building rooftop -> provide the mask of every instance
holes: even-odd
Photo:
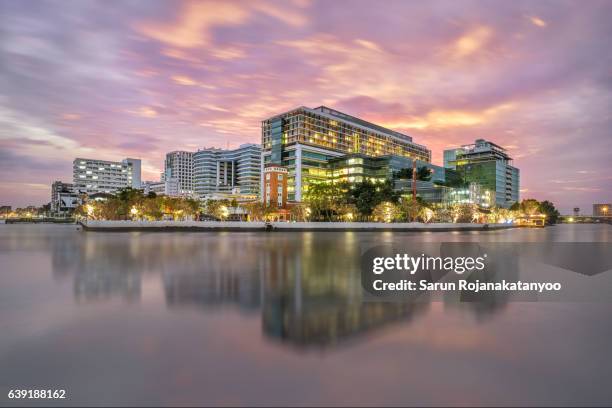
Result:
[[[467,155],[473,155],[492,154],[495,156],[497,156],[509,161],[513,159],[508,155],[508,154],[506,149],[492,142],[488,141],[484,139],[478,139],[472,144],[466,144],[458,148],[444,149],[447,151],[458,150],[460,155],[464,156]]]
[[[320,106],[310,110],[332,116],[335,118],[349,122],[379,132],[404,139],[408,141],[412,142],[412,137],[408,135],[398,132],[389,129],[384,127],[364,120],[342,112],[333,109],[325,106]]]
[[[363,129],[373,131],[384,134],[403,141],[412,143],[414,145],[428,150],[426,146],[414,142],[411,136],[398,132],[353,116],[336,110],[322,105],[315,108],[310,108],[303,106],[278,114],[266,119],[268,121],[284,116],[295,111],[304,110],[316,114],[321,115],[333,120],[338,120],[351,123],[353,125]]]

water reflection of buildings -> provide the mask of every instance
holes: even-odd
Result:
[[[75,299],[79,301],[88,301],[113,298],[117,297],[129,301],[139,300],[141,293],[141,270],[132,262],[133,248],[137,243],[133,240],[129,240],[127,244],[108,237],[97,237],[94,241],[85,235],[75,240],[54,240],[52,246],[52,265],[54,276],[61,278],[65,276],[72,276]]]
[[[514,245],[505,245],[470,243],[452,243],[450,244],[442,244],[440,248],[440,255],[444,257],[449,256],[453,257],[468,256],[477,257],[486,253],[488,257],[486,271],[475,271],[465,276],[455,276],[455,280],[464,279],[470,282],[501,282],[505,280],[511,282],[517,281],[520,273],[519,252]],[[502,291],[481,291],[477,292],[465,291],[445,292],[443,298],[446,309],[465,310],[480,320],[485,320],[493,317],[504,310],[511,300],[516,300],[517,295],[526,300],[534,300],[529,295],[519,294]]]
[[[333,243],[327,239],[315,240],[312,233],[304,233],[300,241],[292,239],[273,239],[255,240],[242,251],[236,252],[225,246],[228,242],[217,242],[205,251],[214,255],[215,262],[204,263],[196,270],[173,270],[163,276],[167,303],[172,307],[184,307],[195,306],[206,309],[228,305],[238,305],[241,310],[261,308],[263,330],[265,335],[299,347],[332,345],[345,340],[349,340],[394,322],[408,321],[418,312],[427,308],[427,303],[412,304],[363,302],[359,274],[359,244]],[[338,257],[339,245],[343,246],[342,257]]]
[[[166,305],[170,308],[195,308],[206,312],[225,307],[237,308],[242,312],[255,313],[261,310],[263,332],[266,336],[297,347],[321,347],[347,342],[390,325],[408,322],[428,309],[428,302],[401,303],[364,301],[360,278],[360,247],[364,239],[353,233],[308,233],[297,235],[289,233],[259,234],[250,233],[186,234],[143,234],[138,236],[110,234],[80,234],[77,239],[53,241],[53,271],[56,278],[73,277],[75,299],[84,301],[116,298],[132,301],[141,299],[143,278],[162,279]],[[477,315],[494,314],[502,310],[508,300],[491,293],[483,293],[480,299],[465,303],[465,299],[444,299],[452,307],[468,308]]]

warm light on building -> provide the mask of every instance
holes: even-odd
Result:
[[[331,159],[355,153],[370,156],[390,155],[421,160],[425,162],[431,162],[431,151],[424,146],[413,142],[412,137],[323,106],[314,109],[301,107],[270,118],[262,122],[262,170],[267,165],[280,165],[288,169],[289,200],[301,201],[310,183],[325,181],[326,177],[325,165]]]
[[[288,190],[287,186],[288,176],[288,171],[286,168],[278,166],[269,166],[264,169],[263,185],[264,184],[263,192],[262,196],[264,204],[268,207],[275,207],[281,209],[287,209]]]

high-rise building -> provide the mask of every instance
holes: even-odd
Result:
[[[167,195],[178,196],[191,196],[194,192],[194,188],[193,179],[194,175],[193,166],[193,152],[183,151],[174,151],[166,154],[164,170],[164,181],[173,185],[176,184],[177,189],[166,189],[172,191],[166,191]]]
[[[273,164],[288,168],[288,194],[289,200],[301,201],[303,193],[307,191],[309,183],[327,179],[326,167],[328,160],[351,153],[359,153],[371,156],[393,155],[412,158],[427,162],[431,162],[431,152],[425,146],[414,143],[410,136],[403,134],[326,107],[312,108],[302,107],[268,118],[262,122],[262,143],[263,147],[261,169],[262,174],[266,165]]]
[[[96,159],[76,158],[73,162],[73,187],[75,192],[79,194],[110,193],[114,193],[118,190],[127,187],[140,188],[141,180],[141,165],[139,159],[125,159],[120,162],[109,161]]]
[[[444,150],[444,167],[456,170],[459,175],[467,182],[477,183],[487,190],[494,192],[494,199],[492,204],[506,208],[519,201],[520,178],[519,169],[512,165],[512,159],[502,147],[483,139],[477,139],[474,144],[462,146],[458,148]]]
[[[258,194],[259,190],[261,170],[261,146],[256,144],[244,144],[233,150],[226,150],[215,148],[203,148],[193,154],[194,168],[194,192],[201,197],[216,193],[229,193],[238,191],[242,194]]]

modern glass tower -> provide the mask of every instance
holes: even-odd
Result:
[[[426,162],[431,162],[431,151],[424,146],[414,143],[412,137],[323,106],[314,109],[302,107],[268,118],[262,122],[262,153],[261,174],[266,165],[279,165],[288,168],[288,200],[301,201],[303,193],[307,191],[309,183],[327,179],[326,167],[328,160],[351,153],[359,153],[369,156],[391,155],[412,158]]]
[[[494,204],[501,207],[507,208],[519,200],[520,178],[519,169],[512,165],[512,159],[502,147],[483,139],[477,139],[474,144],[462,146],[458,148],[444,150],[444,167],[456,170],[465,181],[479,184],[485,189],[494,192]]]
[[[194,166],[194,186],[196,194],[201,197],[212,193],[229,193],[238,189],[241,194],[258,194],[260,185],[261,146],[257,144],[244,144],[233,150],[226,150],[215,148],[203,148],[193,154]]]

